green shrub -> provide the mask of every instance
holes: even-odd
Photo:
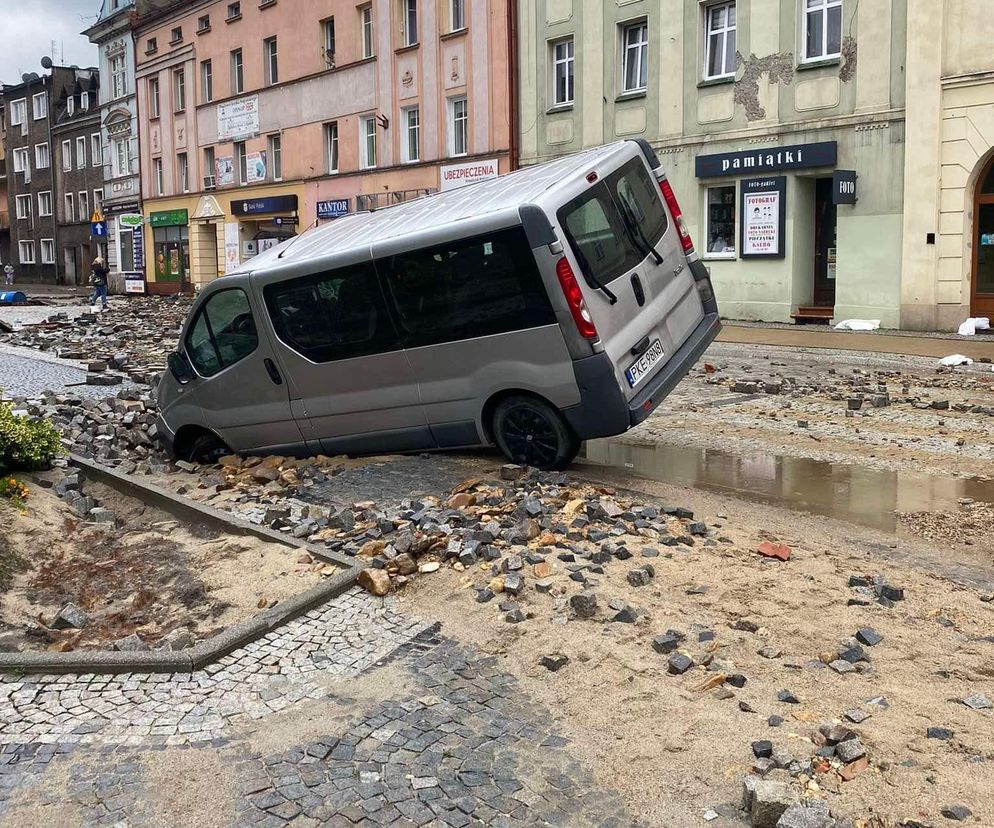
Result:
[[[9,404],[0,403],[0,471],[31,470],[46,468],[54,458],[63,453],[59,432],[53,424],[47,420],[24,416],[15,416]]]

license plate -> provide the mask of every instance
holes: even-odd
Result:
[[[652,368],[663,358],[664,352],[660,339],[656,339],[650,345],[646,352],[626,370],[626,377],[631,387],[636,387],[652,372]]]

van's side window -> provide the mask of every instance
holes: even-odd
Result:
[[[198,312],[185,340],[187,353],[193,365],[200,375],[209,377],[234,364],[254,352],[258,346],[258,335],[247,295],[240,289],[234,288],[221,291],[211,296]]]
[[[323,363],[398,350],[399,344],[372,264],[364,263],[268,285],[263,290],[265,301],[277,335],[284,343],[311,361]]]
[[[400,322],[401,334],[406,347],[416,347],[486,336],[556,323],[556,318],[523,230],[519,227],[395,256],[376,265],[384,270],[387,290]]]

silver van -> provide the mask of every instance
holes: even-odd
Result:
[[[583,439],[618,435],[646,419],[695,363],[721,328],[708,271],[697,258],[676,199],[653,150],[645,141],[622,141],[459,189],[381,210],[339,218],[251,259],[236,272],[205,286],[193,307],[158,390],[158,434],[174,456],[209,462],[224,453],[297,455],[403,452],[496,444],[511,461],[546,469],[563,468],[573,460]]]

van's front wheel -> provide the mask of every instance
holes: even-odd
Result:
[[[217,437],[212,433],[204,432],[194,439],[185,453],[185,460],[209,465],[217,463],[220,458],[231,453],[227,446]]]
[[[545,470],[563,469],[571,463],[579,449],[580,441],[556,409],[542,400],[522,395],[509,397],[498,403],[493,416],[493,433],[498,447],[513,462]]]

